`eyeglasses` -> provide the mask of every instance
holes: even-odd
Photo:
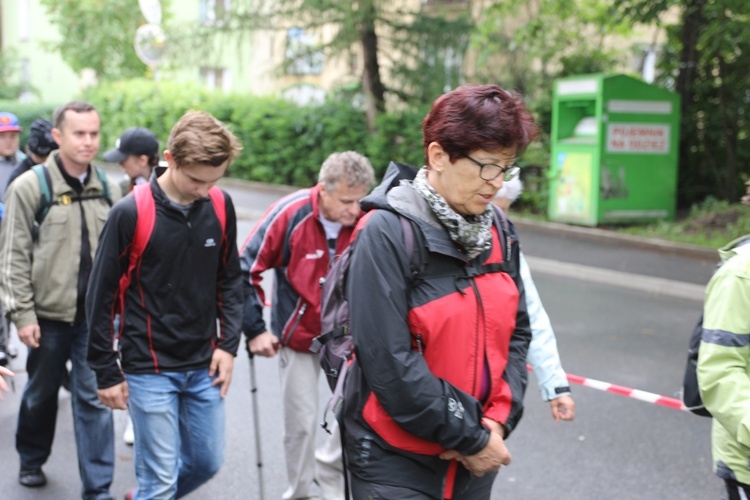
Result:
[[[482,163],[474,159],[468,155],[463,155],[468,159],[475,164],[480,167],[480,178],[487,181],[491,181],[502,175],[504,181],[512,180],[520,171],[520,167],[517,165],[512,165],[508,167],[502,167],[496,164],[490,163]]]

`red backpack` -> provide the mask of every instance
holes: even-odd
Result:
[[[131,244],[128,269],[121,277],[117,294],[114,305],[116,314],[123,314],[126,292],[132,280],[133,273],[139,271],[143,254],[152,234],[155,223],[156,209],[150,182],[137,185],[133,190],[137,212],[136,226]],[[221,227],[222,233],[222,244],[226,243],[226,208],[224,194],[220,189],[214,186],[209,191],[209,196]],[[120,321],[120,334],[124,325],[124,321]]]

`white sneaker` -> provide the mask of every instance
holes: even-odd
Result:
[[[128,414],[126,428],[123,435],[123,440],[125,444],[129,445],[133,445],[134,441],[134,432],[132,420]]]

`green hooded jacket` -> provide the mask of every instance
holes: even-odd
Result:
[[[733,479],[744,484],[750,484],[750,243],[749,234],[723,247],[719,252],[723,263],[708,284],[705,295],[703,329],[697,368],[699,387],[704,404],[713,416],[712,429],[712,452],[715,473],[723,479]]]

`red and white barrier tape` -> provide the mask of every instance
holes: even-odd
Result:
[[[667,397],[644,391],[597,380],[578,376],[576,375],[566,374],[568,381],[587,387],[628,397],[642,401],[684,411],[688,411],[680,399]],[[532,371],[531,366],[527,364],[527,370]],[[270,301],[266,301],[266,306],[270,306]]]
[[[567,378],[569,382],[600,390],[616,394],[646,402],[684,411],[688,411],[680,399],[667,397],[652,393],[593,379],[581,377],[576,375],[567,374]],[[527,365],[528,370],[531,371],[531,367]]]

